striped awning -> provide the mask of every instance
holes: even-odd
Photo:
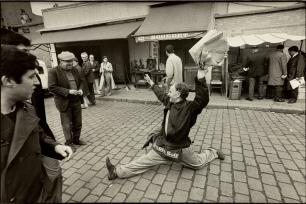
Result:
[[[304,40],[305,38],[305,36],[290,35],[285,33],[268,33],[264,34],[257,34],[245,35],[241,35],[233,37],[228,37],[227,40],[228,45],[232,47],[239,47],[244,45],[248,45],[255,46],[266,42],[271,43],[279,43],[283,42],[287,40],[297,41]]]

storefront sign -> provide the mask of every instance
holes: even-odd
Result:
[[[193,32],[191,33],[179,33],[165,34],[161,34],[146,36],[139,36],[135,37],[136,42],[154,41],[165,40],[186,39],[184,38],[198,38],[203,37],[203,32]]]

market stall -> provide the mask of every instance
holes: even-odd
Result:
[[[303,40],[305,40],[305,36],[289,35],[285,33],[271,33],[261,34],[241,35],[230,37],[229,34],[220,31],[214,30],[210,30],[207,34],[192,47],[189,51],[194,61],[198,64],[203,63],[203,59],[201,58],[202,54],[209,52],[214,60],[218,63],[222,64],[223,70],[222,68],[222,72],[225,88],[225,96],[229,95],[228,94],[228,89],[230,81],[229,78],[228,64],[229,66],[227,55],[230,47],[253,46],[257,46],[264,43],[273,43],[271,44],[280,43],[284,43],[289,40],[294,41],[301,41],[300,50],[302,46]]]

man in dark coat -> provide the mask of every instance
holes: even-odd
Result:
[[[297,46],[293,46],[288,49],[288,52],[291,57],[288,62],[287,65],[287,71],[288,75],[286,79],[286,88],[285,86],[288,95],[290,96],[288,103],[296,103],[298,95],[298,87],[294,89],[293,90],[290,84],[290,81],[294,79],[299,79],[299,78],[304,76],[305,64],[304,57],[300,54]]]
[[[48,157],[43,155],[41,158],[47,174],[49,179],[45,179],[44,186],[45,192],[43,196],[43,202],[50,202],[57,203],[62,202],[62,173],[60,165],[58,160]],[[44,89],[43,91],[41,80],[38,74],[36,74],[37,81],[36,79],[34,83],[35,88],[31,98],[31,102],[35,109],[35,111],[40,120],[39,121],[39,125],[50,138],[56,141],[55,137],[47,122],[46,118],[44,98]],[[23,52],[28,52],[31,44],[30,40],[23,36],[10,30],[5,29],[1,27],[1,44],[5,44],[14,45],[20,50],[25,51]],[[37,62],[37,67],[40,64]]]
[[[276,50],[271,53],[268,57],[268,61],[269,69],[268,73],[269,73],[268,81],[268,85],[272,86],[274,89],[274,101],[277,102],[284,102],[284,98],[283,100],[282,95],[284,80],[287,76],[287,72],[286,65],[287,58],[285,54],[283,51],[284,46],[282,45],[277,45]]]
[[[75,58],[74,54],[70,52],[64,51],[58,55],[60,62],[59,66],[50,70],[48,77],[48,81],[50,92],[54,93],[54,98],[55,104],[60,113],[61,122],[64,134],[66,141],[65,145],[71,145],[73,148],[73,144],[80,145],[85,145],[86,143],[80,139],[82,125],[81,104],[81,98],[79,97],[83,95],[82,87],[83,88],[82,84],[83,82],[77,70],[73,66],[73,59]]]
[[[247,56],[246,61],[244,64],[245,70],[247,71],[247,75],[249,82],[249,91],[248,95],[247,100],[252,101],[254,97],[254,91],[256,80],[258,80],[258,90],[259,94],[258,99],[263,99],[264,95],[264,87],[266,86],[263,81],[267,81],[268,75],[267,77],[268,72],[267,65],[267,60],[264,53],[259,52],[259,50],[257,46],[253,46],[251,55]]]
[[[89,92],[88,98],[91,104],[91,105],[95,105],[96,103],[94,89],[94,82],[95,78],[93,70],[93,66],[91,64],[88,59],[88,54],[86,52],[82,52],[84,53],[81,53],[81,57],[83,61],[82,68],[84,71],[84,75],[85,73],[86,80],[88,84]]]
[[[89,61],[92,67],[92,71],[94,75],[94,90],[95,94],[99,95],[101,94],[99,90],[99,84],[100,72],[99,74],[100,69],[100,65],[98,61],[96,61],[93,54],[90,54],[89,57]]]
[[[187,85],[183,83],[176,83],[170,87],[168,94],[160,87],[153,82],[147,74],[145,79],[151,86],[156,96],[165,106],[162,127],[159,132],[154,136],[152,150],[127,164],[116,166],[112,165],[108,157],[106,159],[106,165],[109,174],[108,178],[112,180],[118,177],[121,178],[125,178],[137,175],[142,173],[157,165],[166,163],[169,161],[181,162],[183,165],[193,169],[200,169],[210,162],[217,158],[223,160],[224,156],[221,151],[211,148],[205,150],[201,153],[193,152],[190,146],[192,142],[188,136],[191,128],[196,122],[197,117],[201,112],[204,107],[208,104],[209,100],[208,90],[205,78],[206,71],[199,69],[197,77],[195,79],[195,89],[196,95],[193,101],[186,100],[189,93],[189,90]]]
[[[17,49],[15,46],[1,45],[1,65],[0,69],[1,85],[1,199],[1,203],[15,202],[20,203],[29,203],[44,202],[43,195],[45,195],[44,181],[48,179],[45,168],[43,166],[41,158],[42,154],[57,159],[70,158],[72,154],[71,148],[67,146],[61,145],[47,135],[39,125],[39,119],[36,115],[34,107],[29,103],[24,101],[31,98],[34,88],[34,80],[36,77],[35,69],[36,65],[36,57]]]

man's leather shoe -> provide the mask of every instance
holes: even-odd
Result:
[[[283,99],[277,98],[279,99],[274,99],[275,102],[285,102],[285,100]]]
[[[111,163],[108,156],[107,158],[106,156],[106,165],[108,172],[108,178],[109,180],[113,180],[117,178],[118,177],[117,175],[115,166],[112,164]]]
[[[217,150],[218,159],[223,160],[225,159],[225,157],[224,153],[219,150]]]
[[[253,101],[253,99],[248,97],[247,96],[246,100]]]
[[[77,140],[77,141],[72,142],[77,145],[86,145],[87,143],[81,140]]]
[[[264,98],[260,96],[256,98],[259,100],[262,100]]]
[[[290,103],[296,103],[297,100],[295,99],[291,99],[287,102]]]

